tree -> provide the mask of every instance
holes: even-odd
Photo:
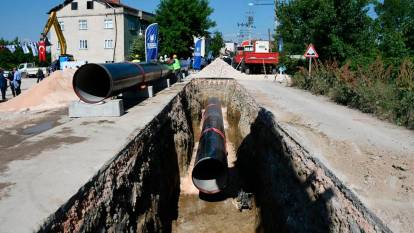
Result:
[[[144,36],[138,36],[137,38],[133,40],[132,45],[130,51],[129,59],[132,60],[137,59],[144,60],[145,58],[145,41]]]
[[[0,49],[0,67],[1,67],[7,70],[11,70],[13,67],[17,67],[20,63],[29,63],[33,62],[40,66],[49,66],[51,58],[50,54],[47,54],[47,62],[39,62],[38,58],[37,56],[33,56],[32,53],[26,54],[25,55],[22,49],[22,48],[17,46],[15,51],[14,53],[10,52],[7,48],[4,48],[4,47]],[[19,44],[19,40],[20,39],[16,38],[13,40],[9,41],[2,38],[0,38],[0,46],[10,45],[14,44],[15,45]]]
[[[222,34],[221,32],[216,31],[211,39],[210,48],[211,51],[213,56],[216,57],[220,54],[220,51],[225,45]]]
[[[370,53],[370,50],[375,48],[374,40],[376,35],[372,33],[373,27],[373,20],[367,15],[369,0],[293,0],[279,5],[277,12],[280,25],[277,30],[277,34],[283,37],[285,49],[288,54],[302,54],[309,43],[313,43],[318,51],[321,59],[335,59],[342,62],[351,57],[357,55]]]
[[[215,22],[208,18],[214,10],[209,7],[209,2],[206,0],[161,0],[161,1],[156,12],[156,21],[160,27],[160,48],[161,54],[176,54],[181,57],[185,57],[190,56],[192,52],[191,47],[194,47],[193,42],[193,36],[206,36],[209,34],[208,29],[215,26]]]
[[[375,9],[378,16],[377,21],[380,27],[379,32],[380,32],[379,37],[380,48],[385,57],[401,59],[403,57],[414,54],[414,2],[411,0],[386,0],[382,1],[377,1]]]

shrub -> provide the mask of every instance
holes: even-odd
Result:
[[[308,75],[308,70],[303,67],[294,75],[293,83],[300,88],[308,90],[315,94],[327,95],[333,100],[338,103],[356,108],[366,113],[372,113],[376,115],[380,118],[389,120],[412,129],[414,128],[414,64],[412,60],[406,59],[402,62],[398,69],[394,69],[392,65],[386,65],[381,58],[378,58],[370,64],[351,68],[350,62],[339,68],[336,62],[329,62],[324,64],[319,62],[313,65],[311,78]]]

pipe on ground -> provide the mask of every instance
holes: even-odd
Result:
[[[194,167],[192,173],[192,180],[197,189],[202,192],[208,194],[213,194],[221,192],[227,186],[228,176],[227,156],[226,147],[226,142],[224,130],[224,126],[220,102],[218,98],[209,98],[205,110],[203,117],[203,126]]]
[[[96,64],[92,63],[83,65],[75,72],[72,85],[77,96],[83,101],[87,103],[97,103],[102,101],[107,98],[117,95],[141,84],[163,78],[170,74],[171,71],[167,65],[151,63],[138,63],[125,62],[121,63]]]

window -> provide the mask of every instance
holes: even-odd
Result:
[[[78,10],[78,3],[76,2],[72,2],[71,5],[71,10]]]
[[[87,24],[87,20],[79,20],[79,30],[87,30],[88,29]]]
[[[244,49],[244,51],[251,52],[255,51],[254,50],[253,46],[245,46]]]
[[[105,40],[104,48],[107,49],[112,49],[113,47],[113,40]]]
[[[87,1],[87,9],[93,9],[93,5],[94,7],[93,2],[93,1]]]
[[[59,21],[59,24],[61,28],[61,31],[64,31],[64,22],[63,21]]]
[[[113,27],[113,20],[111,19],[105,19],[104,22],[104,28],[107,29],[112,29]]]
[[[88,47],[87,40],[80,40],[80,44],[79,48],[82,49],[87,49]]]

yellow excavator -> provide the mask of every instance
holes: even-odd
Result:
[[[40,40],[45,42],[46,46],[50,46],[51,45],[49,41],[48,40],[47,35],[49,32],[53,24],[58,40],[58,42],[60,46],[60,54],[57,64],[58,62],[57,66],[59,66],[60,62],[69,61],[74,61],[73,55],[67,54],[66,55],[67,46],[66,41],[62,32],[62,30],[57,18],[56,11],[51,11],[50,15],[42,33],[41,32],[41,36]]]

